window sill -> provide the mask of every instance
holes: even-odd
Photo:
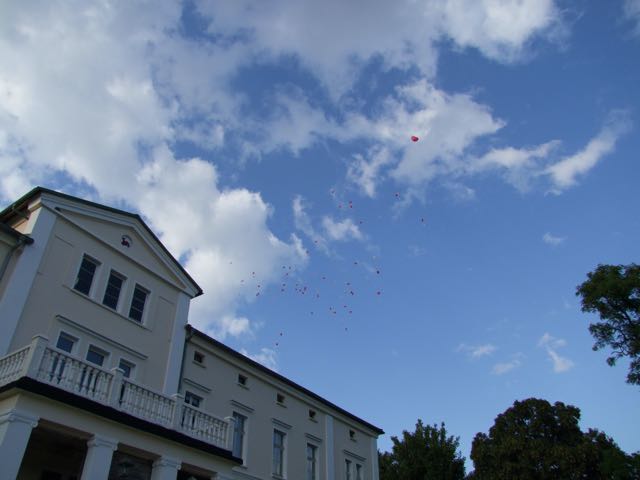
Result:
[[[192,363],[200,367],[201,368],[206,369],[206,366],[202,363],[198,362],[194,360],[192,360]]]
[[[236,384],[237,386],[242,388],[246,390],[247,390],[251,389],[246,385],[242,384],[238,382]]]
[[[89,301],[95,305],[112,314],[117,316],[138,327],[151,332],[151,329],[142,323],[136,321],[131,319],[117,311],[111,308],[104,305],[93,298],[68,286],[64,286],[74,294]]]

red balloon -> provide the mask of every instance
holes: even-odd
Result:
[[[413,136],[412,134],[411,139],[413,142],[417,142],[419,139],[419,137],[414,135]]]

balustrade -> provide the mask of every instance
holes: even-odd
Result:
[[[180,395],[176,395],[172,398],[143,386],[123,377],[121,370],[115,369],[111,372],[100,367],[48,346],[48,341],[45,337],[37,336],[30,345],[0,359],[0,386],[5,385],[22,377],[31,377],[43,383],[51,385],[104,404],[137,417],[168,428],[173,428],[193,437],[223,448],[228,449],[228,437],[231,432],[228,421],[211,415],[184,403]]]

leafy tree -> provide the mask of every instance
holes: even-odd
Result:
[[[471,478],[478,480],[492,479],[497,480],[517,479],[524,480],[539,480],[556,479],[561,480],[590,479],[630,480],[636,478],[633,473],[632,458],[619,449],[613,440],[597,430],[589,430],[586,434],[579,429],[580,410],[576,407],[559,402],[552,405],[545,400],[532,398],[522,401],[516,401],[514,405],[498,416],[488,434],[478,433],[473,440],[471,454],[475,469]]]
[[[391,452],[379,453],[380,475],[380,480],[461,480],[465,478],[464,458],[458,451],[460,438],[447,435],[444,423],[439,426],[425,426],[419,418],[416,424],[415,432],[403,431],[401,441],[396,437],[392,437],[393,446]]]
[[[628,265],[599,265],[594,271],[587,274],[588,279],[577,287],[576,295],[582,298],[582,312],[597,312],[601,318],[600,322],[590,324],[589,330],[595,340],[593,350],[598,350],[606,346],[610,346],[612,350],[611,354],[607,359],[607,363],[613,367],[619,358],[627,357],[631,360],[627,377],[627,383],[640,385],[640,266],[633,264]]]

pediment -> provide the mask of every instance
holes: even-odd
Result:
[[[157,239],[152,236],[144,225],[135,216],[121,215],[111,212],[106,213],[91,211],[87,209],[66,208],[58,205],[55,209],[65,219],[95,238],[154,274],[184,291],[193,290],[182,270],[176,265],[176,261],[166,251]],[[191,292],[192,297],[195,292]]]

